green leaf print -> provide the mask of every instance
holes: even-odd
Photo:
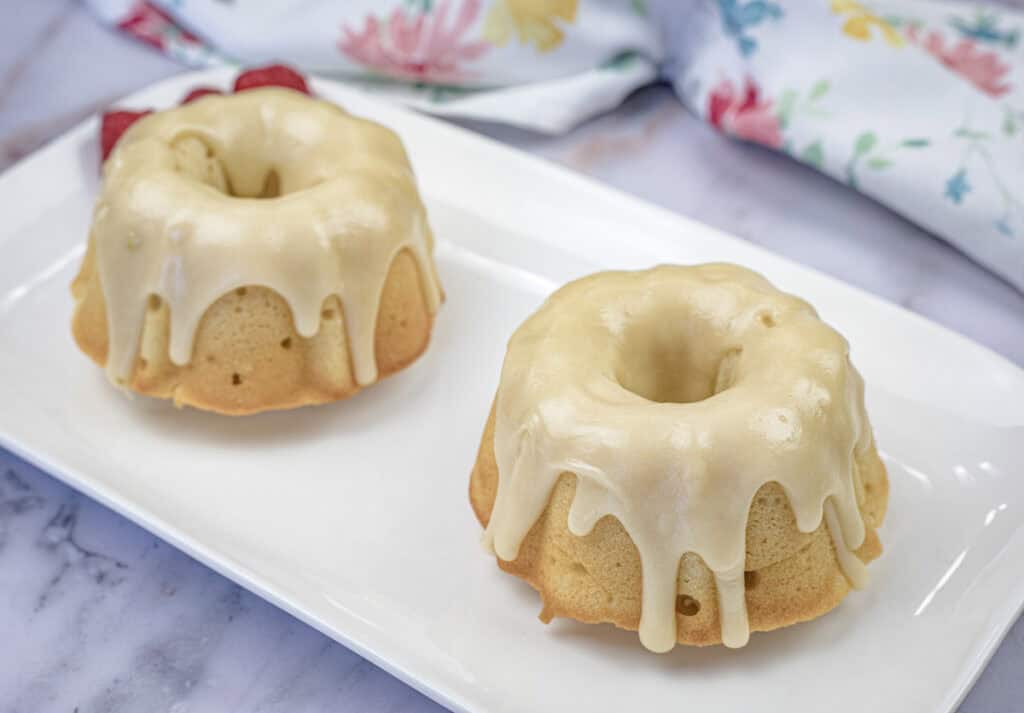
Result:
[[[796,102],[797,98],[797,94],[793,89],[784,91],[779,100],[778,117],[781,129],[785,129],[789,125]]]
[[[803,151],[800,156],[801,161],[816,168],[820,169],[824,160],[824,152],[820,139],[807,146]]]
[[[636,51],[630,50],[625,50],[611,57],[600,65],[600,69],[622,70],[628,68],[638,59],[639,55]]]
[[[877,135],[872,131],[863,131],[855,140],[853,150],[847,162],[845,169],[847,183],[855,188],[859,188],[859,182],[858,169],[863,166],[872,171],[882,171],[891,167],[898,158],[899,152],[906,149],[918,150],[931,146],[931,139],[916,137],[905,138],[894,144],[890,143],[888,148],[881,146]]]
[[[432,103],[441,104],[458,99],[462,98],[475,92],[475,90],[469,88],[451,85],[432,84],[428,84],[424,82],[418,82],[410,86],[415,90],[422,93],[424,97]],[[388,84],[386,80],[383,84]]]
[[[855,141],[854,152],[856,156],[861,156],[870,152],[877,142],[877,136],[870,130],[859,135]]]
[[[816,101],[825,95],[829,90],[831,86],[829,80],[822,79],[815,83],[810,90],[808,97],[811,102]]]
[[[992,138],[988,132],[982,131],[976,131],[965,128],[959,128],[954,133],[954,137],[963,138],[980,141],[986,141]]]
[[[1004,120],[1002,124],[1002,130],[1005,136],[1013,136],[1016,132],[1018,127],[1017,126],[1016,118],[1013,111],[1008,108],[1004,108]]]
[[[648,9],[646,0],[630,0],[631,7],[636,14],[643,16],[647,16],[648,12]]]

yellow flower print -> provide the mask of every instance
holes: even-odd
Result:
[[[831,9],[833,13],[841,15],[850,15],[842,27],[844,33],[851,38],[866,42],[872,39],[872,27],[878,29],[881,33],[884,40],[893,47],[902,47],[904,43],[902,36],[889,22],[871,12],[855,0],[832,0]]]
[[[533,44],[539,52],[548,52],[560,46],[565,36],[556,21],[560,20],[566,24],[571,24],[576,18],[578,0],[496,0],[488,14],[484,27],[484,35],[493,45],[504,46],[514,30],[521,44]]]

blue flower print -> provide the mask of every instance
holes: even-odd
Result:
[[[735,38],[741,54],[745,56],[751,56],[757,48],[757,40],[745,33],[745,29],[753,27],[768,19],[780,19],[783,14],[782,8],[777,3],[766,0],[718,0],[718,5],[721,18],[723,31],[729,36]]]
[[[966,169],[962,168],[947,180],[945,188],[945,196],[955,203],[958,204],[962,203],[965,195],[970,192],[972,187],[968,182]]]
[[[1006,30],[999,28],[997,15],[979,11],[972,23],[957,17],[950,18],[950,24],[954,26],[963,37],[985,43],[1003,45],[1009,49],[1013,49],[1018,45],[1020,31],[1016,29]]]

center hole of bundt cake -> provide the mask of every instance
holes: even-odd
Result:
[[[254,199],[271,199],[302,190],[306,186],[285,186],[276,166],[247,166],[245,172],[233,171],[229,161],[219,155],[215,148],[198,136],[187,135],[174,140],[172,147],[177,171],[230,197]]]
[[[650,401],[662,403],[692,403],[704,400],[729,388],[734,383],[737,365],[742,351],[739,347],[716,352],[709,348],[703,340],[677,339],[662,335],[651,342],[630,345],[628,339],[615,375],[622,387]]]

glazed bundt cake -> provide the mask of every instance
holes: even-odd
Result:
[[[103,188],[97,201],[85,259],[72,287],[75,304],[72,333],[80,348],[105,369],[111,381],[133,391],[224,414],[242,414],[342,399],[413,362],[426,348],[442,294],[432,256],[432,237],[411,167],[399,138],[383,126],[352,116],[335,105],[289,88],[255,88],[231,96],[206,95],[178,108],[141,117],[124,134],[105,163]]]
[[[640,272],[605,272],[578,280],[557,291],[512,336],[470,484],[470,501],[501,569],[526,579],[543,598],[542,621],[558,616],[638,630],[642,644],[654,651],[668,651],[674,644],[743,646],[751,631],[765,631],[817,617],[835,607],[851,588],[865,583],[865,563],[881,555],[877,531],[886,510],[888,483],[864,409],[863,382],[849,361],[847,344],[806,302],[777,290],[760,275],[734,265],[712,264],[692,267],[664,266]]]

